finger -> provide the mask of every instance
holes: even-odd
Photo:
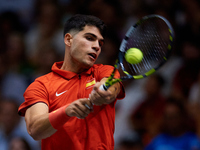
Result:
[[[74,107],[74,116],[75,116],[80,119],[84,119],[87,115],[87,114],[83,112],[80,108],[76,107],[75,109]]]
[[[92,109],[87,105],[89,104],[85,104],[85,105],[88,109]]]
[[[94,104],[91,99],[91,94],[89,94],[89,98],[88,99],[92,104],[93,106]]]
[[[81,115],[85,117],[91,112],[91,109],[86,107],[84,103],[83,105],[78,106],[81,112],[82,112]],[[88,105],[88,107],[89,107],[89,106]]]
[[[90,98],[89,97],[84,105],[90,110],[93,111],[93,105],[91,101],[90,102]]]
[[[105,91],[98,89],[97,92],[101,97],[105,98],[111,96],[111,94],[110,90]]]
[[[101,98],[101,102],[104,104],[109,104],[112,99],[115,99],[115,95],[113,94],[112,93],[109,89],[107,91],[103,91],[99,89],[98,90],[97,92],[100,98]]]
[[[91,102],[89,98],[84,98],[80,100],[81,104],[86,107],[85,108],[89,109],[91,111],[93,109],[93,104]],[[83,108],[83,109],[85,109]],[[84,111],[84,110],[83,111]]]
[[[75,116],[81,119],[84,119],[87,115],[88,117],[89,112],[90,114],[90,108],[89,110],[86,106],[85,108],[85,104],[84,106],[81,101],[77,101],[73,103],[72,108],[72,112],[73,116]]]
[[[95,105],[102,105],[102,101],[101,103],[102,99],[101,97],[96,91],[92,91],[90,96],[91,102]]]

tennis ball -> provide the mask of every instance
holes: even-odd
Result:
[[[137,48],[130,48],[130,50],[129,48],[125,54],[125,58],[128,63],[132,64],[136,64],[141,62],[143,58],[143,53],[141,52],[142,51]]]

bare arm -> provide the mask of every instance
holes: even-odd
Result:
[[[116,83],[110,87],[109,88],[107,91],[103,91],[99,89],[100,86],[106,82],[107,78],[103,78],[101,81],[96,83],[90,96],[90,99],[93,104],[97,105],[108,104],[114,101],[118,95],[120,91],[121,87],[120,83]]]
[[[49,110],[48,106],[44,103],[37,103],[28,108],[25,114],[25,119],[28,133],[34,138],[32,139],[39,140],[44,139],[54,134],[57,130],[53,128],[49,120]],[[73,102],[68,106],[66,107],[65,112],[69,117],[77,117],[82,119],[86,117],[92,110],[92,104],[88,99],[84,98],[80,99],[79,99]],[[86,105],[90,107],[89,108],[87,107],[86,106]]]
[[[48,106],[44,103],[37,103],[35,104],[29,108],[27,110],[25,114],[25,119],[27,127],[27,130],[29,134],[34,138],[32,139],[38,140],[46,138],[50,136],[56,132],[56,131],[51,125],[49,121],[49,111]]]

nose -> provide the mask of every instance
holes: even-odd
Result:
[[[99,51],[100,49],[100,45],[98,41],[95,41],[92,48],[93,49],[96,51]]]

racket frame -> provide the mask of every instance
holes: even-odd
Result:
[[[115,63],[113,72],[111,73],[110,77],[108,77],[107,81],[100,87],[101,89],[106,90],[112,85],[116,83],[124,80],[133,79],[141,79],[146,77],[149,76],[155,72],[162,66],[163,66],[171,55],[172,47],[174,39],[174,32],[173,28],[170,23],[167,19],[159,15],[154,14],[152,15],[145,16],[135,24],[129,28],[129,29],[125,35],[124,39],[122,41],[119,49],[118,58]],[[152,18],[156,18],[155,17],[162,19],[166,24],[168,27],[169,33],[170,33],[169,37],[169,41],[170,41],[167,47],[167,52],[165,56],[163,57],[163,61],[156,67],[151,69],[145,73],[141,75],[130,75],[126,70],[123,64],[125,52],[126,50],[126,44],[130,36],[131,32],[132,32],[140,25],[148,19]],[[119,79],[114,79],[115,72],[120,66],[121,68],[121,69],[126,76],[124,76]]]

